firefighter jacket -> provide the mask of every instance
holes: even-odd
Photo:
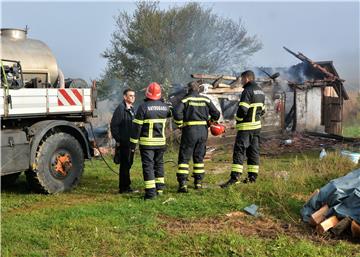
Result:
[[[244,90],[242,93],[239,105],[236,116],[236,127],[238,131],[260,130],[261,126],[261,117],[265,112],[265,97],[264,93],[260,87],[254,82],[249,82],[244,85]]]
[[[166,144],[165,127],[167,118],[171,116],[171,111],[170,107],[161,100],[155,100],[145,99],[144,103],[140,105],[133,121],[132,131],[130,141],[131,143],[135,144],[139,143],[140,147],[146,149],[155,149],[164,148]]]
[[[119,105],[114,112],[113,116],[111,120],[110,127],[112,135],[116,142],[121,144],[122,145],[130,145],[129,142],[130,137],[132,128],[132,122],[135,116],[133,107],[127,109],[126,104],[123,100]]]
[[[174,113],[174,121],[177,126],[182,127],[190,126],[203,125],[207,126],[209,120],[212,121],[216,121],[220,118],[220,113],[212,102],[208,97],[204,96],[194,92],[187,95],[182,99],[180,104],[177,107]]]

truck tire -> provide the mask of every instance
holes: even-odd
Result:
[[[41,142],[37,150],[34,169],[26,172],[27,180],[33,190],[37,192],[52,193],[57,193],[70,190],[78,184],[82,175],[84,166],[84,154],[80,143],[72,136],[63,132],[51,135]]]
[[[3,188],[7,188],[13,186],[18,178],[20,176],[21,172],[17,172],[19,173],[15,173],[7,175],[1,176],[1,187]]]

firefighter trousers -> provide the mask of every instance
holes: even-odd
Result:
[[[260,136],[260,130],[249,130],[247,131],[238,131],[236,136],[236,140],[234,145],[233,156],[233,163],[231,169],[231,176],[235,178],[239,178],[243,171],[243,165],[246,156],[247,158],[247,163],[248,175],[253,173],[257,174],[259,170],[260,158],[259,140]]]
[[[145,196],[150,198],[155,197],[157,193],[162,193],[165,186],[164,175],[164,164],[163,157],[165,150],[164,148],[158,149],[140,149],[141,158],[142,164],[143,174],[145,185]]]
[[[200,182],[204,177],[205,170],[204,169],[204,164],[203,160],[206,153],[206,143],[208,136],[208,130],[207,126],[201,125],[195,126],[188,126],[183,128],[182,131],[181,142],[179,151],[178,164],[177,179],[180,184],[185,184],[189,173],[189,162],[192,156],[194,165],[193,168],[193,176],[195,180],[195,183]]]

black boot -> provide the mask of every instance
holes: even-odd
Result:
[[[161,195],[163,195],[165,187],[165,184],[161,184],[159,183],[157,184],[156,185],[156,192],[158,196]]]
[[[238,184],[240,183],[239,178],[239,176],[234,174],[231,174],[230,179],[226,182],[223,184],[219,186],[222,188],[226,188],[233,185]]]
[[[177,192],[180,193],[188,193],[188,189],[186,184],[185,183],[183,184],[179,184],[179,187]]]
[[[257,175],[257,173],[249,172],[248,173],[248,177],[242,181],[244,182],[242,183],[255,183],[257,178],[258,173]]]
[[[177,180],[179,184],[179,187],[177,192],[180,193],[188,193],[188,189],[186,184],[187,182],[187,177],[189,177],[185,174],[177,174]]]
[[[202,183],[201,181],[197,181],[196,183],[195,181],[194,188],[197,190],[199,190],[203,188]]]
[[[195,181],[194,184],[194,188],[198,190],[202,189],[203,188],[202,183],[202,181],[198,180],[200,181]]]
[[[152,200],[156,198],[157,192],[156,194],[156,189],[154,188],[150,188],[152,189],[145,189],[144,201],[145,200]]]
[[[199,174],[195,174],[197,175],[193,175],[194,179],[194,188],[198,190],[203,188],[202,183],[203,176]]]

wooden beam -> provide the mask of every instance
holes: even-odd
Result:
[[[243,88],[237,88],[239,87],[233,88],[223,88],[217,87],[219,88],[209,88],[207,92],[207,94],[217,94],[230,93],[228,94],[241,93],[243,90]]]
[[[328,205],[325,205],[322,207],[317,211],[312,214],[310,220],[310,224],[314,225],[318,225],[319,224],[323,221],[325,220],[327,212],[329,211],[329,209]]]
[[[336,216],[332,216],[319,224],[316,229],[319,233],[323,233],[334,227],[338,224],[339,221],[337,217]]]
[[[217,79],[212,83],[214,89],[215,88],[219,87],[219,86],[222,81],[223,81],[222,77],[221,77]]]
[[[342,234],[345,230],[351,226],[352,220],[350,217],[346,217],[341,220],[340,221],[336,226],[331,229],[331,232],[338,236],[338,235]]]
[[[236,80],[237,78],[237,77],[225,75],[206,74],[191,74],[191,77],[197,79],[207,79],[216,80],[220,78],[224,79],[225,80]]]

